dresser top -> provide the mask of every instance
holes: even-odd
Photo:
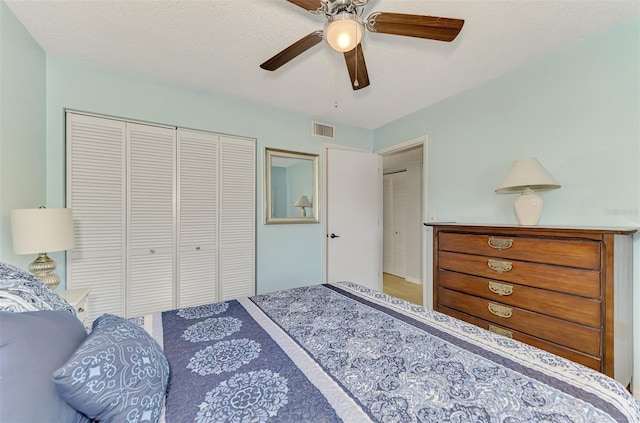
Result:
[[[569,232],[596,235],[596,234],[629,235],[636,233],[640,229],[633,227],[593,227],[585,226],[581,227],[575,226],[528,226],[501,224],[477,223],[438,222],[425,222],[424,225],[436,228],[449,228],[459,230],[468,230],[473,231],[482,230],[487,231],[487,230],[504,232],[505,231],[525,231],[530,233],[549,234],[549,235],[560,232]]]

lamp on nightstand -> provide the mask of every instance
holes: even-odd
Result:
[[[28,266],[29,271],[53,290],[60,284],[60,277],[54,273],[57,263],[48,256],[46,252],[52,252],[72,249],[74,245],[73,217],[71,209],[65,208],[49,208],[41,207],[36,209],[19,209],[13,210],[11,215],[13,242],[13,249],[16,254],[30,254],[37,253],[38,257]]]
[[[561,187],[558,183],[546,170],[539,162],[536,158],[522,158],[514,162],[499,186],[495,190],[496,193],[522,193],[514,202],[514,210],[520,226],[536,226],[539,220],[543,209],[543,199],[535,192],[556,189]]]

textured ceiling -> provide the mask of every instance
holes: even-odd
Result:
[[[116,1],[95,1],[51,0],[45,1],[5,0],[8,6],[47,53],[137,73],[148,77],[227,94],[307,114],[320,121],[339,122],[372,129],[484,82],[640,13],[640,1],[545,0],[447,1],[370,0],[363,16],[375,11],[421,14],[464,19],[466,23],[457,39],[449,43],[367,32],[362,43],[372,86],[357,91],[351,89],[343,56],[338,56],[323,42],[274,72],[259,69],[260,63],[314,30],[322,29],[326,17],[310,13],[284,0]]]

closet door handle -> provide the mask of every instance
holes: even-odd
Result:
[[[341,236],[335,235],[333,232],[330,236],[330,238],[338,238]]]
[[[154,249],[150,249],[150,253],[153,254],[157,251]]]

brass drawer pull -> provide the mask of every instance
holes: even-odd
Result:
[[[502,306],[495,304],[489,303],[488,308],[491,313],[499,317],[504,318],[510,318],[512,315],[512,309],[509,307]]]
[[[492,248],[500,250],[508,249],[512,247],[513,243],[513,239],[499,238],[490,237],[488,240],[488,245]]]
[[[488,285],[489,288],[492,292],[497,294],[501,296],[507,296],[512,294],[513,292],[513,286],[499,283],[498,282],[490,281]]]
[[[512,264],[511,262],[489,259],[487,264],[489,268],[500,273],[507,272],[511,270],[512,270]]]
[[[510,338],[513,338],[513,334],[512,332],[502,328],[493,325],[489,325],[489,331],[493,332],[500,335]]]

